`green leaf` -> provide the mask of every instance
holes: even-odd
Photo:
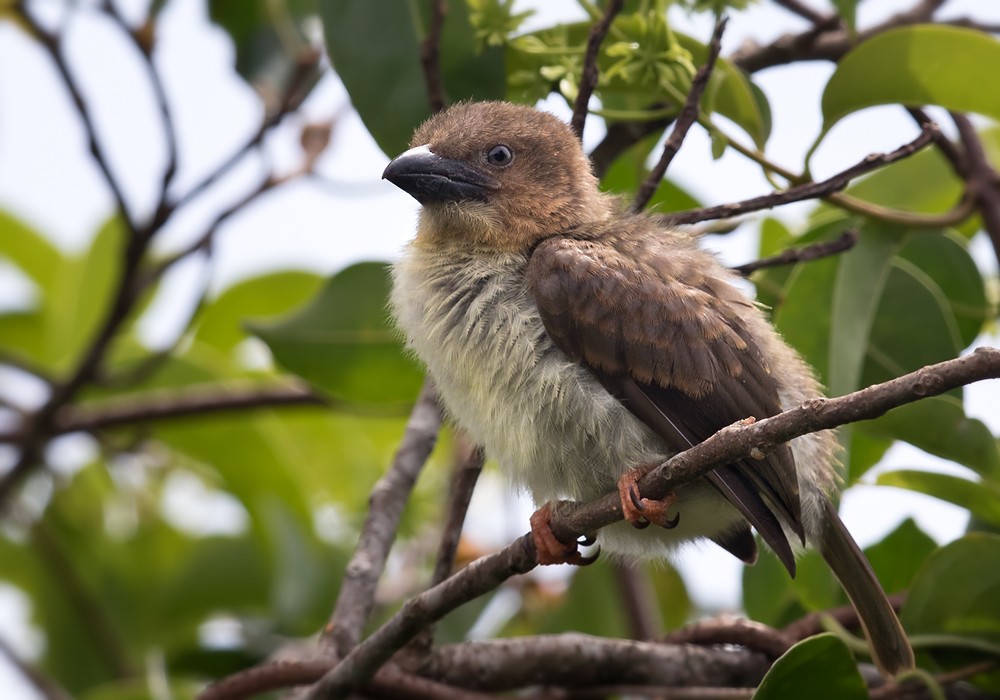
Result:
[[[790,698],[809,698],[813,700],[865,700],[870,696],[851,653],[843,641],[831,634],[820,634],[797,643],[778,659],[765,676],[753,696],[753,700],[786,700]]]
[[[422,373],[405,352],[388,316],[387,303],[389,276],[387,265],[380,263],[359,263],[336,274],[308,305],[277,321],[250,325],[250,330],[265,341],[281,365],[333,395],[346,400],[362,402],[401,402],[414,400],[422,381]]]
[[[913,470],[898,470],[883,473],[878,476],[877,483],[904,488],[944,500],[969,510],[974,517],[1000,527],[1000,486],[996,482],[986,481],[978,482],[954,475]]]
[[[833,305],[831,322],[828,389],[830,396],[840,396],[858,389],[870,334],[885,284],[890,275],[892,259],[901,242],[901,233],[897,230],[875,225],[867,225],[854,248],[840,257],[833,293]]]
[[[0,258],[5,258],[15,265],[43,290],[48,289],[62,264],[63,256],[60,251],[40,234],[25,223],[0,209]]]
[[[984,324],[991,316],[991,309],[986,294],[983,278],[967,249],[967,241],[948,229],[910,236],[899,252],[900,257],[910,262],[930,277],[941,290],[954,316],[959,336],[959,344],[963,347],[970,345],[978,336]]]
[[[848,486],[857,482],[865,473],[879,462],[893,442],[893,439],[874,434],[869,431],[854,429],[858,426],[851,426],[848,443],[846,448],[848,457],[846,482]]]
[[[982,78],[984,67],[1000,65],[1000,42],[985,33],[969,29],[936,25],[917,25],[882,32],[865,41],[842,58],[826,86],[822,99],[823,133],[840,119],[853,112],[870,106],[897,103],[910,106],[939,105],[955,111],[978,113],[1000,119],[1000,91],[984,89]]]
[[[990,429],[978,419],[971,419],[966,416],[961,401],[950,394],[926,398],[897,408],[876,419],[855,424],[857,428],[878,437],[888,437],[903,440],[933,455],[952,460],[970,468],[987,478],[1000,479],[1000,454]]]
[[[543,601],[544,607],[538,612],[536,634],[557,633],[569,630],[606,637],[627,637],[626,615],[620,596],[608,596],[609,591],[615,591],[617,586],[612,568],[608,563],[599,560],[593,565],[575,571],[567,593],[557,606],[552,606],[551,601]]]
[[[865,554],[886,593],[892,593],[908,589],[914,576],[930,554],[938,548],[935,541],[921,529],[911,518],[907,518],[897,528],[878,543],[865,549]]]
[[[648,578],[660,609],[663,625],[666,630],[677,629],[689,621],[694,611],[694,607],[683,579],[677,570],[667,561],[639,568],[639,575]]]
[[[250,318],[255,320],[282,314],[299,305],[316,293],[322,283],[322,278],[314,273],[302,271],[283,271],[270,273],[241,282],[230,287],[209,303],[196,321],[194,338],[224,352],[229,352],[249,336],[242,323]]]
[[[640,185],[648,175],[649,170],[646,165],[651,155],[651,150],[658,144],[659,136],[653,135],[644,139],[621,154],[608,169],[601,182],[601,190],[621,195],[629,199],[633,198]],[[669,179],[662,179],[650,202],[647,209],[665,212],[699,208],[702,204],[690,194]]]
[[[758,544],[761,548],[758,560],[755,565],[744,567],[742,576],[743,606],[748,616],[752,619],[774,627],[782,627],[806,614],[807,610],[801,603],[800,599],[786,570],[774,554],[758,540]]]
[[[393,157],[405,149],[415,128],[431,114],[420,56],[420,44],[425,34],[427,6],[413,3],[395,3],[388,5],[361,0],[339,0],[320,4],[320,10],[327,46],[333,65],[361,118],[379,146],[388,155]],[[468,99],[499,99],[505,94],[505,79],[503,50],[494,46],[476,53],[473,31],[465,2],[451,2],[443,27],[440,61],[444,86],[449,101]]]
[[[1000,643],[1000,567],[996,566],[1000,558],[1000,536],[982,533],[971,533],[933,553],[914,579],[906,603],[901,612],[901,620],[911,635],[932,634],[946,634],[983,640],[995,644]]]
[[[856,30],[856,16],[858,0],[831,0],[831,2],[836,9],[838,13],[852,33]]]

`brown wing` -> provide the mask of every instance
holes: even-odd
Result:
[[[753,311],[749,302],[718,273],[715,262],[683,241],[674,246],[663,243],[664,231],[633,232],[631,236],[618,236],[610,230],[585,237],[558,236],[543,241],[533,252],[529,268],[529,282],[548,333],[565,354],[588,367],[607,389],[678,452],[702,441],[724,427],[748,416],[763,418],[780,412],[780,405],[775,382],[761,353],[741,317]],[[761,460],[746,460],[714,470],[706,477],[745,516],[794,575],[794,558],[778,517],[804,538],[795,467],[790,449],[784,444]],[[647,219],[630,219],[617,225],[648,228]]]

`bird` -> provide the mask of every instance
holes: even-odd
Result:
[[[636,483],[650,468],[738,421],[769,417],[823,394],[813,371],[783,339],[730,272],[687,231],[665,227],[654,215],[631,212],[620,198],[602,192],[578,137],[560,118],[530,106],[490,101],[458,103],[434,115],[416,129],[408,149],[388,163],[382,176],[421,203],[416,234],[392,269],[391,312],[409,348],[429,370],[448,416],[486,451],[516,487],[528,490],[539,507],[530,522],[539,564],[589,564],[574,542],[560,542],[549,526],[553,505],[561,499],[588,501],[618,490],[625,519],[596,533],[601,551],[626,560],[655,560],[669,556],[681,543],[708,539],[750,565],[758,559],[754,529],[794,577],[796,552],[808,541],[821,552],[857,610],[877,667],[889,677],[914,667],[913,653],[902,626],[865,557],[838,516],[832,501],[838,479],[837,441],[831,430],[807,435],[717,469],[658,500],[641,497]]]

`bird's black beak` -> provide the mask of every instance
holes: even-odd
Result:
[[[390,162],[381,176],[406,192],[423,204],[431,202],[451,202],[467,200],[485,200],[489,191],[500,189],[500,183],[488,174],[465,162],[443,157],[434,153],[426,146],[420,146],[406,151]]]

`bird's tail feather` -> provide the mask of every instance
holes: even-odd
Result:
[[[870,646],[875,664],[885,674],[892,676],[915,667],[913,652],[902,626],[865,556],[844,525],[831,502],[825,501],[825,517],[818,549],[840,582],[858,614]]]

